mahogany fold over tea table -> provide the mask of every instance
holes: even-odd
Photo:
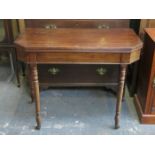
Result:
[[[16,39],[15,43],[17,50],[17,56],[18,60],[22,61],[30,65],[30,74],[34,91],[34,95],[36,108],[36,120],[37,124],[36,129],[40,129],[41,127],[40,105],[40,101],[39,82],[38,75],[37,64],[107,64],[120,65],[120,71],[118,85],[118,91],[116,108],[115,121],[115,128],[119,128],[120,115],[121,109],[123,92],[125,80],[127,65],[139,60],[140,56],[140,52],[142,47],[142,42],[132,29],[75,29],[67,28],[53,29],[33,28],[29,28]]]

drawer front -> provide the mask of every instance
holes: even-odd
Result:
[[[116,85],[118,81],[118,77],[119,67],[118,65],[38,65],[38,69],[39,79],[40,84],[45,84],[53,86],[58,86],[56,85],[63,86],[78,86],[76,85],[83,86],[99,86],[100,84],[105,85],[112,85],[112,84]]]
[[[25,21],[26,27],[33,27],[50,28],[128,28],[130,20],[128,19],[113,19],[95,20],[90,20],[86,19],[80,20],[75,20],[59,19],[28,19],[26,20]]]

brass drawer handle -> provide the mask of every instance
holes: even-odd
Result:
[[[46,29],[50,29],[50,25],[47,25],[43,27]]]
[[[49,68],[48,70],[48,74],[49,73],[52,75],[57,75],[60,71],[60,69],[53,67],[54,68]]]
[[[107,71],[108,70],[102,67],[97,69],[96,68],[96,73],[97,71],[98,75],[102,76],[106,74]]]
[[[99,29],[109,29],[111,27],[109,26],[104,24],[100,24],[96,27]]]
[[[47,29],[56,29],[58,27],[54,24],[49,24],[51,25],[46,25],[44,26],[46,30]]]

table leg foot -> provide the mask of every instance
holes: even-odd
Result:
[[[40,130],[41,129],[41,125],[37,125],[35,128],[36,130]]]
[[[32,95],[31,94],[31,99],[29,103],[32,104],[34,103],[34,99]]]
[[[115,129],[116,129],[120,128],[119,121],[119,117],[117,115],[115,118]]]
[[[30,104],[33,104],[35,102],[31,100],[32,101],[27,102]]]
[[[41,119],[40,112],[37,112],[36,115],[36,121],[38,126],[42,125],[41,124]]]
[[[36,120],[37,124],[36,128],[38,131],[41,127],[41,118],[39,113],[37,113],[36,116]]]
[[[115,125],[115,129],[119,129],[121,127],[119,125]]]
[[[37,125],[35,127],[36,130],[40,130],[41,128],[41,123],[37,123]]]
[[[20,84],[17,84],[17,87],[20,88]]]

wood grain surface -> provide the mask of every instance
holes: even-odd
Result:
[[[108,51],[117,52],[123,51],[124,52],[130,52],[134,50],[138,49],[142,47],[142,43],[139,38],[132,29],[125,28],[123,29],[74,29],[54,29],[34,28],[27,28],[24,33],[21,34],[15,42],[15,44],[19,45],[27,49],[28,50],[37,50],[34,52],[38,52],[43,49],[46,50],[72,50],[77,51],[81,50],[88,51],[95,50],[99,52],[104,52]]]

